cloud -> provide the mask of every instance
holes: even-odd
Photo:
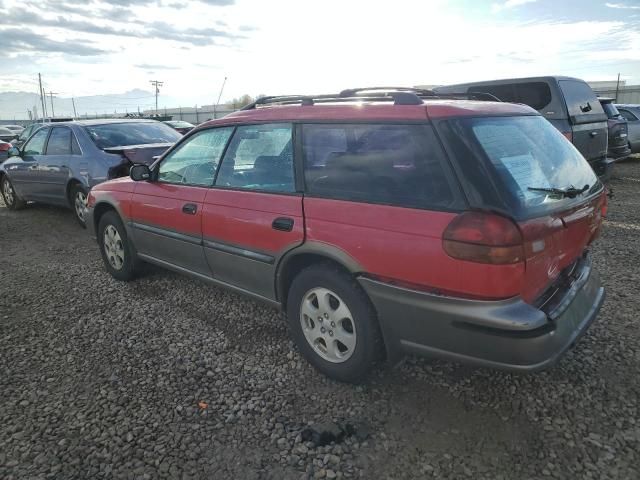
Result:
[[[102,35],[151,39],[170,40],[196,46],[214,45],[218,39],[225,39],[232,40],[242,37],[225,30],[211,27],[201,28],[192,27],[184,29],[178,29],[172,24],[165,22],[157,21],[149,23],[144,23],[137,19],[133,18],[130,23],[136,29],[128,29],[112,27],[103,22],[99,24],[85,19],[76,20],[61,16],[53,17],[45,17],[24,9],[13,9],[5,16],[0,18],[0,24],[13,25],[17,24],[59,28],[70,31]],[[120,1],[131,1],[129,0],[116,0]]]
[[[629,5],[621,3],[606,3],[605,5],[610,8],[619,9],[627,9],[640,10],[640,6],[636,5]]]
[[[538,0],[507,0],[503,3],[495,3],[491,5],[491,12],[496,13],[503,10],[510,9],[524,5],[529,3],[533,3]]]
[[[2,42],[3,46],[0,52],[5,55],[9,53],[29,51],[39,52],[60,53],[69,55],[86,56],[94,56],[109,53],[109,51],[92,46],[92,44],[82,39],[68,39],[64,41],[57,41],[35,33],[23,27],[19,28],[12,28],[1,30],[3,40]]]
[[[138,64],[134,66],[137,68],[149,70],[176,70],[180,68],[181,67],[171,65],[161,64]]]

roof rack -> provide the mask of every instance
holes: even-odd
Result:
[[[438,94],[432,90],[407,87],[365,87],[359,88],[346,89],[337,94],[267,96],[259,98],[254,102],[245,106],[240,110],[251,110],[261,106],[272,104],[310,106],[320,103],[352,102],[360,100],[375,101],[393,101],[395,105],[423,105],[423,99],[467,99],[497,101],[502,101],[491,94],[483,92],[471,92],[464,94]]]

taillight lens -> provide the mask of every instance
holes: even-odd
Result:
[[[447,254],[454,258],[474,262],[499,265],[519,263],[525,260],[524,245],[522,235],[516,224],[509,219],[495,214],[480,212],[465,212],[452,220],[445,230],[443,237],[443,247]]]
[[[6,143],[0,142],[0,151],[7,151],[13,146],[9,143]]]
[[[562,135],[570,141],[568,142],[573,142],[573,136],[571,131],[566,131],[568,132],[562,132]]]

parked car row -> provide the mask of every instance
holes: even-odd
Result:
[[[0,189],[9,208],[21,208],[28,200],[72,207],[81,226],[85,223],[84,214],[87,194],[91,187],[107,180],[128,174],[129,167],[134,163],[152,163],[154,157],[162,153],[182,136],[167,125],[151,120],[85,120],[72,122],[41,124],[20,149],[14,147],[8,151],[9,158],[0,165]]]
[[[628,135],[629,147],[633,153],[640,153],[640,105],[620,104],[615,106],[621,115],[627,120]]]
[[[42,126],[0,168],[0,187],[8,208],[18,209],[31,200],[73,205],[79,221],[95,236],[106,270],[117,280],[135,278],[141,262],[148,262],[245,294],[285,311],[293,338],[304,357],[321,372],[341,381],[359,381],[381,357],[393,363],[407,353],[425,355],[515,371],[535,371],[552,365],[587,329],[604,302],[604,291],[586,249],[598,235],[607,207],[606,189],[594,171],[608,173],[606,116],[599,100],[576,79],[547,77],[535,87],[551,96],[537,102],[543,114],[526,105],[484,100],[499,93],[479,91],[452,92],[399,88],[349,89],[334,95],[266,97],[232,115],[200,125],[184,136],[159,122],[89,121]],[[512,86],[518,102],[526,91]]]

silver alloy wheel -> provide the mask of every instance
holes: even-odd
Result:
[[[7,178],[5,178],[3,184],[3,189],[2,189],[5,199],[5,200],[8,205],[12,205],[14,204],[15,196],[12,186],[10,182]]]
[[[74,200],[74,205],[76,214],[80,221],[84,223],[86,218],[84,218],[87,207],[87,198],[84,192],[79,189],[76,193]]]
[[[124,261],[124,254],[125,256],[122,240],[116,228],[112,225],[107,225],[104,231],[103,246],[106,256],[109,262],[114,269],[119,270],[123,267]]]
[[[317,354],[323,359],[333,363],[341,363],[349,359],[354,352],[356,345],[356,329],[352,314],[346,304],[337,294],[326,288],[317,287],[310,290],[304,295],[300,309],[300,321],[305,338]]]

